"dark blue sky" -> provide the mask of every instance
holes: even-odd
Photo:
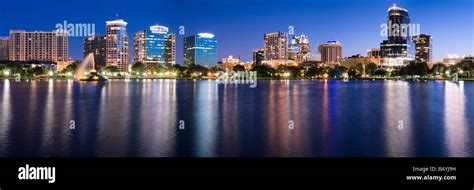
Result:
[[[380,36],[380,25],[387,21],[387,9],[394,3],[404,8],[408,9],[412,23],[419,23],[421,27],[421,33],[426,33],[432,35],[434,42],[433,47],[435,60],[440,60],[450,54],[474,54],[474,4],[472,0],[351,0],[239,0],[102,0],[3,0],[0,9],[0,36],[7,36],[10,29],[39,30],[54,30],[56,24],[66,20],[70,23],[95,23],[97,33],[105,33],[105,21],[114,19],[116,14],[129,23],[127,29],[132,43],[133,33],[154,24],[159,24],[170,27],[171,32],[178,33],[180,24],[185,26],[186,36],[200,32],[207,32],[214,33],[219,41],[218,58],[220,59],[229,55],[241,56],[243,60],[252,60],[251,49],[263,47],[263,33],[278,31],[287,31],[289,26],[294,26],[296,34],[304,33],[309,36],[312,49],[316,50],[318,44],[331,40],[338,40],[344,45],[344,56],[349,56],[355,54],[365,54],[366,49],[379,46],[384,37]],[[82,59],[82,38],[71,36],[69,46],[70,56],[75,59]],[[183,36],[177,36],[177,51],[178,63],[182,62],[182,42]]]

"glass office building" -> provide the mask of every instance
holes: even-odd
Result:
[[[134,34],[134,62],[140,62],[148,64],[156,64],[171,65],[175,64],[175,34],[168,34],[169,30],[167,27],[156,25],[150,27],[146,30],[138,32]]]
[[[391,31],[388,32],[388,39],[383,41],[380,45],[381,45],[380,52],[382,57],[389,57],[393,58],[402,57],[408,57],[408,50],[409,32],[409,28],[410,20],[409,15],[407,10],[394,5],[393,7],[389,8],[388,13],[389,13],[388,17],[388,21],[387,25]],[[394,28],[398,29],[396,32]]]
[[[184,65],[201,65],[210,68],[217,64],[217,40],[213,34],[205,33],[200,33],[197,35],[191,36],[184,38]]]

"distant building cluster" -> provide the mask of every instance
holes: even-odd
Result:
[[[358,55],[343,57],[343,46],[341,42],[333,40],[326,43],[319,44],[314,53],[310,45],[309,37],[304,34],[299,35],[289,34],[285,32],[271,32],[263,35],[263,47],[254,49],[252,53],[252,61],[245,63],[238,57],[229,56],[218,61],[217,54],[218,42],[214,34],[206,33],[200,33],[185,37],[183,41],[183,64],[187,66],[198,65],[210,68],[216,65],[225,68],[231,68],[237,65],[244,65],[248,68],[246,64],[257,65],[266,65],[276,68],[282,65],[287,66],[298,66],[317,63],[332,66],[338,65],[351,66],[358,64],[367,64],[372,63],[386,67],[398,67],[406,65],[411,61],[432,63],[432,47],[433,41],[431,36],[426,34],[420,34],[411,37],[409,28],[404,28],[409,32],[399,33],[388,32],[387,39],[380,42],[380,47],[368,49],[366,55]],[[92,53],[97,67],[115,66],[122,72],[130,72],[131,54],[133,54],[133,63],[142,63],[146,65],[152,65],[171,66],[177,64],[176,47],[176,34],[170,32],[169,28],[161,25],[154,25],[133,34],[133,47],[130,47],[127,29],[127,22],[121,19],[106,21],[106,31],[104,35],[94,34],[85,38],[83,42],[83,54],[84,58]],[[21,30],[11,30],[9,37],[0,37],[0,60],[23,61],[51,61],[60,64],[66,64],[71,62],[68,56],[68,33],[59,31],[46,32],[38,31],[29,32]],[[388,9],[387,26],[397,25],[410,27],[410,17],[407,10],[394,5]],[[449,57],[444,60],[444,64],[452,64],[463,58]],[[64,68],[64,65],[58,68]]]

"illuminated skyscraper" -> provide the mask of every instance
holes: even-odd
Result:
[[[215,66],[217,63],[217,40],[213,34],[205,33],[200,33],[197,35],[191,36],[184,38],[184,65],[200,65],[210,67],[208,68]]]
[[[128,72],[129,65],[130,61],[129,39],[126,29],[127,24],[124,20],[120,19],[115,20],[106,22],[106,66],[117,66],[121,72]]]
[[[307,36],[303,34],[299,36],[293,36],[293,37],[290,44],[289,51],[289,56],[288,54],[289,59],[296,61],[298,63],[300,63],[308,60],[310,55],[311,49],[310,49],[308,36]]]
[[[416,49],[415,56],[415,60],[418,62],[422,62],[431,63],[432,54],[432,50],[431,48],[432,44],[432,40],[431,36],[424,34],[423,34],[413,37],[413,40],[415,44]]]
[[[387,40],[384,40],[380,45],[380,55],[382,59],[382,65],[388,67],[397,67],[402,66],[406,64],[412,60],[414,51],[414,45],[409,36],[413,34],[410,34],[410,18],[407,10],[395,5],[388,9],[387,34]]]
[[[381,44],[380,52],[382,57],[388,57],[392,58],[403,57],[407,57],[407,42],[409,39],[409,28],[410,20],[409,15],[407,10],[394,5],[388,9],[388,22],[387,20],[388,32],[387,30],[388,39],[383,41]]]
[[[267,60],[287,60],[288,48],[287,34],[283,32],[274,32],[272,33],[264,34],[264,59]]]
[[[164,59],[164,64],[168,66],[176,64],[176,34],[167,34],[169,35],[165,36],[165,42]]]
[[[68,37],[67,32],[61,31],[43,32],[41,31],[29,32],[21,30],[10,30],[9,45],[9,57],[11,61],[50,61],[58,63],[68,62]]]
[[[175,51],[176,45],[175,35],[168,33],[169,29],[166,27],[157,25],[153,25],[149,29],[138,32],[134,34],[134,62],[140,62],[148,64],[174,65],[176,61]]]
[[[328,41],[328,43],[323,44],[319,45],[319,46],[318,50],[321,55],[321,61],[324,63],[338,63],[342,60],[343,56],[342,51],[342,44],[336,41]]]

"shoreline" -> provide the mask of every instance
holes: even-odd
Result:
[[[348,79],[348,81],[386,81],[390,80],[393,81],[411,81],[415,82],[436,81],[453,81],[450,79],[412,79],[390,78],[361,78],[359,79]],[[257,78],[257,81],[325,81],[323,80],[332,81],[344,81],[344,79],[337,79],[331,78],[323,79],[325,78],[309,79],[302,78],[284,79]],[[131,78],[127,79],[123,78],[108,78],[108,80],[160,80],[167,79],[187,81],[190,80],[212,80],[214,81],[218,79],[204,78]],[[81,81],[71,78],[56,78],[36,78],[20,79],[20,81],[31,81],[29,80],[37,81],[56,80],[60,81],[62,80],[66,81],[70,80],[82,82],[98,82],[96,81]],[[474,82],[474,78],[459,78],[458,82],[459,81]],[[16,81],[16,78],[6,78],[0,77],[0,80],[9,80]]]

